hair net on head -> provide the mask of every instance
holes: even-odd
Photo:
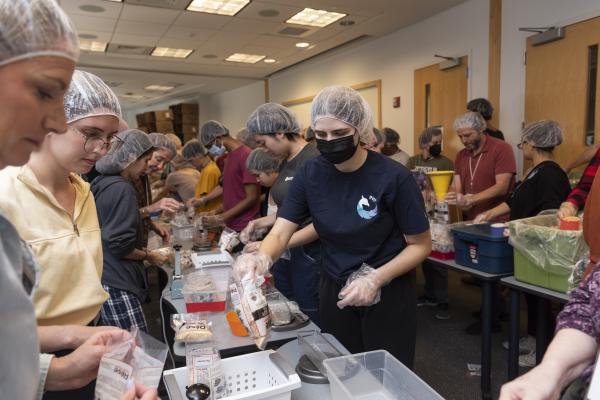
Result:
[[[557,122],[550,120],[542,120],[533,123],[525,127],[522,133],[522,141],[526,140],[531,143],[534,147],[543,148],[552,148],[561,144],[563,136],[562,129]]]
[[[208,150],[197,140],[189,140],[185,145],[182,150],[182,154],[185,159],[190,159],[195,158],[201,156],[205,156],[208,154]]]
[[[252,149],[254,149],[259,146],[255,139],[254,134],[252,134],[245,128],[242,129],[237,132],[237,139],[243,143],[245,145]]]
[[[159,149],[164,149],[168,150],[171,154],[171,158],[175,157],[177,153],[175,145],[165,134],[155,132],[147,135],[154,148]]]
[[[442,130],[436,127],[431,127],[424,129],[420,134],[418,140],[419,148],[423,149],[429,143],[430,143],[433,138],[437,136],[442,136]]]
[[[383,129],[383,133],[385,137],[385,143],[388,144],[392,144],[396,145],[400,143],[400,135],[393,129],[388,127],[384,127]]]
[[[119,119],[121,118],[121,110],[119,100],[113,91],[97,76],[87,72],[79,70],[75,70],[71,83],[64,97],[64,107],[67,123],[71,123],[84,118],[99,116],[113,116]]]
[[[176,150],[177,150],[181,149],[183,145],[181,139],[176,134],[172,133],[168,133],[164,135],[175,145]]]
[[[0,0],[0,66],[21,60],[38,56],[55,56],[67,58],[76,62],[79,55],[79,43],[73,26],[69,18],[54,0]]]
[[[279,132],[288,133],[299,133],[301,128],[299,123],[294,113],[289,109],[277,103],[265,103],[258,107],[250,116],[246,123],[246,128],[250,134],[274,134]]]
[[[364,98],[356,91],[348,87],[340,86],[330,86],[321,90],[314,99],[311,106],[311,125],[313,130],[317,121],[322,118],[332,118],[343,122],[356,128],[360,135],[369,131],[372,124],[372,113],[370,107]]]
[[[492,118],[494,109],[491,103],[487,99],[483,98],[479,98],[471,100],[467,104],[467,110],[474,112],[478,112],[485,120],[489,120]]]
[[[249,171],[264,172],[270,172],[279,171],[281,163],[281,159],[275,157],[271,153],[264,149],[259,148],[252,151],[249,155],[246,161],[246,166]]]
[[[153,148],[152,144],[147,134],[137,129],[130,129],[116,135],[117,140],[111,147],[109,153],[99,160],[96,164],[96,168],[99,173],[107,175],[111,175],[118,174],[138,159],[142,155]]]
[[[199,136],[199,140],[201,144],[206,145],[211,142],[217,137],[224,136],[229,134],[229,130],[221,123],[214,120],[210,120],[203,124],[200,130]]]
[[[475,112],[468,112],[455,119],[453,126],[454,130],[456,131],[460,129],[474,129],[478,131],[483,131],[487,126],[484,119],[479,113]]]

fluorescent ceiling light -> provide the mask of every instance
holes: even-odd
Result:
[[[91,40],[80,40],[80,49],[84,51],[101,52],[105,52],[107,46],[106,42],[95,41]]]
[[[182,49],[163,47],[156,47],[151,54],[152,56],[161,57],[183,58],[187,58],[193,51],[193,49]]]
[[[324,27],[346,16],[346,14],[339,13],[335,12],[331,12],[324,10],[318,10],[309,8],[305,8],[305,9],[295,15],[285,22],[288,23],[312,26],[320,27]]]
[[[124,0],[109,0],[107,1],[117,2],[121,2]]]
[[[306,42],[299,42],[298,44],[297,42],[295,46],[299,48],[305,48],[310,46],[310,44]]]
[[[166,92],[171,90],[174,89],[174,86],[164,85],[149,85],[143,88],[147,91],[151,91]]]
[[[263,59],[267,56],[263,55],[258,55],[239,53],[235,53],[226,58],[226,61],[235,62],[247,63],[254,64]]]
[[[209,13],[223,15],[234,16],[250,2],[250,0],[193,0],[187,8],[188,11],[192,11]]]
[[[276,60],[272,58],[271,58],[264,59],[264,62],[267,63],[275,63],[276,61]]]
[[[121,95],[118,97],[128,100],[142,100],[146,98],[147,97],[142,95],[128,94],[123,94],[125,95]]]

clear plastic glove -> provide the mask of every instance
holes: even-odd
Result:
[[[150,212],[159,211],[166,211],[170,213],[174,213],[180,210],[183,206],[183,204],[171,198],[166,197],[148,207]]]
[[[250,279],[255,280],[259,276],[268,276],[270,267],[274,264],[270,256],[259,253],[244,253],[237,258],[234,264],[233,269],[234,278],[239,282],[245,279]]]
[[[464,195],[461,193],[452,192],[448,192],[445,197],[446,202],[451,205],[455,205],[464,209],[468,209],[472,207],[472,195],[468,194]]]
[[[559,210],[557,214],[560,219],[563,219],[567,217],[576,216],[578,210],[577,209],[575,205],[570,202],[563,202],[561,205]]]
[[[247,244],[251,241],[251,238],[254,234],[255,229],[256,231],[257,224],[256,220],[251,220],[247,225],[240,233],[240,234],[239,238],[242,243]]]
[[[244,253],[257,253],[261,245],[262,241],[253,241],[255,242],[250,242],[246,244],[243,250]]]
[[[168,255],[165,255],[161,252],[157,250],[152,251],[148,253],[147,261],[154,265],[164,265],[169,263],[170,259]]]
[[[364,262],[359,269],[351,274],[338,296],[341,300],[337,304],[338,308],[342,309],[347,306],[370,306],[379,302],[381,297],[381,288],[385,282],[381,281],[376,270]]]
[[[476,216],[474,220],[472,221],[476,224],[484,223],[490,221],[494,219],[493,212],[492,214],[491,210],[488,210]]]

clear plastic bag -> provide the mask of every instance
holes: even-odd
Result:
[[[222,232],[219,241],[218,245],[221,251],[225,251],[232,252],[235,247],[240,243],[239,238],[239,234],[235,231],[229,228],[225,228]]]
[[[543,215],[509,222],[510,235],[509,243],[529,260],[541,268],[554,274],[570,275],[578,262],[582,259],[589,250],[584,240],[582,231],[568,231],[558,229],[558,222],[556,214],[551,215]]]
[[[210,323],[208,320],[206,313],[188,313],[184,314],[171,314],[171,326],[175,333],[175,341],[180,342],[204,342],[213,340],[213,335],[210,328]]]
[[[256,286],[255,280],[249,279],[242,279],[240,283],[232,283],[230,286],[231,299],[234,309],[245,326],[253,337],[256,345],[260,350],[264,350],[266,346],[272,325],[271,317],[267,300],[263,293],[261,288]]]
[[[135,384],[141,384],[150,388],[158,388],[168,349],[167,345],[153,338],[136,328],[131,331],[131,337],[125,340],[108,344],[107,349],[100,362],[95,390],[95,400],[120,400],[123,394]]]

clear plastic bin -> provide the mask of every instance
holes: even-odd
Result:
[[[309,360],[313,363],[324,376],[327,376],[327,371],[323,365],[323,361],[329,358],[338,357],[343,354],[338,350],[318,331],[302,331],[298,333],[298,343],[301,353],[307,356]]]
[[[184,285],[182,290],[187,312],[224,312],[227,300],[231,269],[229,268],[209,268],[191,272],[184,275]]]
[[[378,350],[369,352],[327,359],[323,363],[326,368],[333,400],[444,400],[441,396],[415,374],[385,350]]]

